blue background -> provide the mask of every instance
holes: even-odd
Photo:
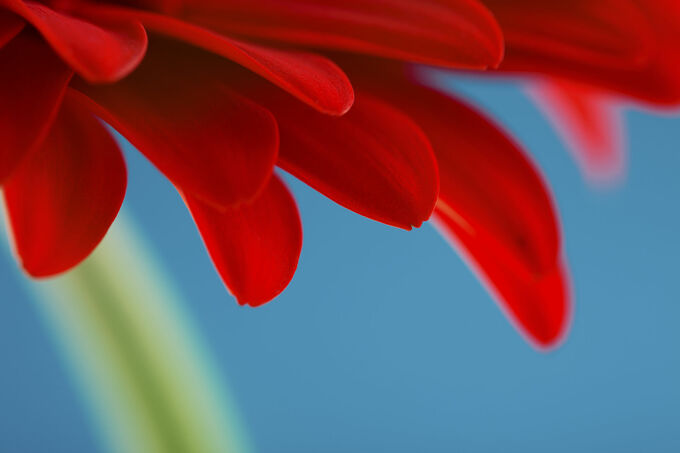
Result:
[[[563,347],[549,354],[537,353],[518,336],[464,264],[429,225],[412,232],[399,231],[354,215],[290,178],[304,220],[305,242],[299,270],[290,287],[274,302],[260,309],[239,308],[225,291],[208,258],[188,214],[172,187],[137,152],[127,149],[131,183],[125,205],[180,288],[223,375],[227,376],[258,452],[599,452],[680,452],[680,303],[678,280],[680,167],[680,119],[629,111],[626,116],[631,155],[624,185],[604,191],[587,186],[550,126],[511,82],[455,81],[455,87],[495,116],[530,150],[552,186],[560,210],[577,303],[572,331]],[[0,452],[100,452],[87,411],[30,298],[10,256],[0,252]]]

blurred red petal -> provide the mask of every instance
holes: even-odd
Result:
[[[220,35],[209,30],[162,15],[130,9],[94,6],[89,11],[102,17],[116,17],[140,20],[151,31],[171,37],[192,45],[202,48],[229,59],[247,68],[287,91],[301,100],[322,112],[334,115],[342,115],[351,107],[354,97],[351,83],[341,69],[330,60],[322,56],[306,52],[281,50],[258,45]]]
[[[242,205],[236,208],[216,209],[187,194],[185,199],[214,264],[227,287],[241,305],[258,306],[272,300],[288,285],[296,270],[302,244],[302,227],[294,199],[279,178],[274,174],[262,193],[250,203]]]
[[[320,47],[453,67],[485,68],[499,64],[503,53],[503,41],[501,31],[491,13],[478,0],[385,0],[378,3],[362,0],[229,0],[196,0],[183,5],[181,16],[191,21],[230,35],[247,36],[281,42],[298,44],[308,47]]]
[[[467,258],[509,316],[533,341],[542,346],[554,345],[563,334],[567,326],[570,308],[567,274],[562,265],[560,233],[557,218],[549,192],[544,182],[522,151],[497,127],[467,106],[430,89],[414,85],[396,73],[382,72],[380,78],[373,77],[355,80],[361,86],[368,84],[378,94],[404,111],[421,126],[431,141],[439,166],[441,185],[435,215],[436,222],[444,235],[453,241]]]
[[[25,27],[25,23],[19,16],[4,10],[0,10],[0,48],[6,44],[17,35]]]
[[[191,61],[176,60],[195,65],[190,76],[174,70],[172,64],[158,65],[155,58],[150,58],[131,76],[112,86],[79,86],[91,100],[81,95],[81,101],[89,104],[90,108],[122,134],[154,163],[165,175],[183,191],[214,205],[227,206],[252,199],[265,185],[273,170],[278,154],[278,131],[276,121],[270,112],[230,89],[227,80]]]
[[[82,109],[67,96],[53,127],[41,147],[26,158],[3,187],[10,225],[16,250],[25,270],[34,277],[43,277],[55,275],[71,268],[85,259],[102,239],[118,212],[124,197],[127,179],[124,161],[116,143],[100,122],[88,112]]]
[[[436,201],[439,183],[436,162],[429,143],[419,127],[404,114],[364,92],[359,93],[353,108],[345,115],[339,118],[325,116],[282,94],[262,91],[255,86],[248,90],[248,96],[261,96],[260,101],[276,115],[280,127],[281,145],[278,165],[339,204],[369,218],[391,225],[407,229],[419,225],[430,217]]]
[[[520,0],[509,2],[502,0],[484,0],[503,26],[506,42],[506,55],[500,69],[508,72],[541,73],[575,80],[658,104],[674,104],[680,102],[680,54],[677,48],[679,15],[677,3],[673,0],[667,2],[639,0],[606,0],[602,1],[578,0],[570,2],[546,2],[535,0]]]
[[[72,73],[44,42],[28,33],[22,33],[0,49],[0,67],[10,69],[0,71],[0,145],[0,185],[7,178],[24,156],[44,138],[56,116]]]
[[[35,27],[60,56],[65,61],[80,75],[91,82],[111,82],[122,78],[131,72],[141,61],[146,50],[147,40],[145,30],[138,21],[124,21],[84,19],[54,10],[42,4],[31,1],[17,0],[0,0],[0,6],[5,8],[21,16]]]
[[[533,0],[483,0],[501,23],[507,45],[507,60],[531,59],[534,64],[541,65],[541,58],[573,64],[607,67],[626,68],[643,64],[648,57],[653,42],[652,31],[644,19],[634,0],[572,0],[568,2]]]
[[[625,170],[626,156],[623,121],[620,110],[613,100],[602,93],[570,82],[554,80],[541,80],[531,84],[529,88],[530,95],[541,109],[552,122],[581,167],[588,180],[594,183],[605,184],[620,181]]]

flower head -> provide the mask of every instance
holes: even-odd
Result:
[[[678,86],[668,78],[657,37],[644,18],[655,13],[638,2],[626,1],[615,19],[585,0],[570,9],[558,2],[479,0],[258,0],[146,0],[132,1],[58,0],[48,1],[0,0],[0,175],[17,255],[27,273],[40,278],[63,272],[81,262],[101,240],[120,208],[126,188],[126,169],[119,149],[99,119],[116,129],[172,181],[185,200],[220,276],[240,304],[260,305],[274,298],[292,279],[301,249],[302,232],[296,204],[273,168],[280,167],[338,203],[369,218],[405,229],[419,226],[433,214],[441,231],[456,244],[521,330],[540,345],[553,345],[564,333],[569,315],[570,298],[557,218],[548,187],[517,143],[470,106],[422,85],[411,73],[412,62],[453,69],[545,73],[550,81],[565,80],[656,101],[677,102]],[[647,82],[655,77],[668,84],[651,86]]]

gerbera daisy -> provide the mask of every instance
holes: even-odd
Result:
[[[296,269],[303,235],[295,202],[273,168],[280,167],[342,205],[371,219],[406,229],[423,224],[434,212],[438,226],[466,257],[519,328],[540,346],[553,345],[565,331],[570,301],[557,218],[548,188],[521,148],[499,128],[469,106],[420,84],[411,74],[410,62],[454,69],[538,72],[615,89],[620,86],[607,75],[590,67],[625,70],[634,58],[615,45],[638,45],[638,27],[623,29],[624,42],[606,33],[609,29],[583,19],[596,9],[583,0],[570,10],[557,2],[485,0],[491,11],[477,0],[261,0],[42,1],[0,0],[0,177],[16,251],[26,272],[40,278],[63,272],[81,262],[101,240],[119,210],[126,187],[125,167],[119,149],[99,119],[120,132],[171,180],[185,199],[216,267],[228,288],[240,303],[255,306],[267,302],[285,288]],[[496,14],[508,37],[508,59],[501,65],[505,45]],[[639,82],[645,75],[629,76]]]

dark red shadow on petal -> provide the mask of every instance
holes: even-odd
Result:
[[[68,84],[73,73],[38,36],[26,30],[13,39],[6,45],[0,49],[0,111],[0,185],[4,182],[20,162],[32,149],[40,144],[49,130],[56,116]]]
[[[88,7],[89,14],[99,17],[116,17],[129,20],[137,19],[142,21],[149,30],[204,49],[231,60],[245,67],[280,87],[321,112],[333,115],[341,115],[347,112],[353,103],[354,95],[352,87],[348,79],[341,69],[330,60],[322,56],[307,52],[284,50],[255,44],[218,34],[207,29],[165,16],[133,9],[95,5]]]
[[[112,86],[79,84],[77,88],[86,94],[79,98],[123,135],[183,191],[216,206],[229,206],[250,200],[263,189],[272,173],[278,155],[279,135],[276,120],[268,110],[234,91],[228,84],[228,74],[211,64],[201,62],[216,57],[202,53],[183,55],[184,47],[151,48],[149,56],[138,71],[124,80]]]
[[[18,16],[8,11],[0,10],[0,48],[2,47],[10,41],[21,32],[25,25],[25,21]]]

